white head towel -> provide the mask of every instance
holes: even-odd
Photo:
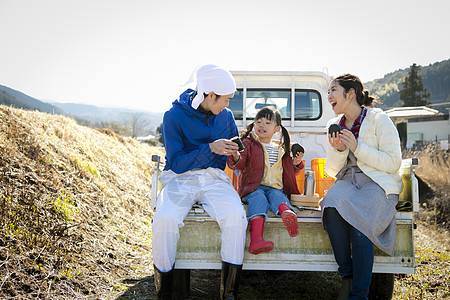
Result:
[[[191,105],[195,109],[197,109],[204,99],[204,93],[209,94],[207,93],[213,92],[218,95],[226,95],[234,93],[236,90],[236,85],[233,77],[230,72],[215,65],[209,64],[200,67],[195,70],[188,81],[185,85],[186,87],[190,87],[197,90],[197,94],[194,98]]]

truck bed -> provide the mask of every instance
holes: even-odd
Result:
[[[337,271],[337,265],[334,258],[331,245],[327,234],[322,225],[320,211],[296,208],[300,234],[293,238],[289,236],[281,218],[270,214],[265,223],[264,238],[274,243],[275,247],[271,252],[254,255],[247,252],[250,241],[250,236],[248,230],[243,265],[243,270],[279,270],[302,271]],[[221,269],[220,244],[220,230],[218,225],[198,206],[190,212],[185,220],[185,226],[181,228],[175,267],[179,269]],[[414,259],[413,222],[413,212],[397,212],[396,218],[397,226],[397,236],[394,253],[392,257],[385,254],[375,247],[374,273],[414,273],[415,257]]]
[[[275,247],[272,251],[255,255],[249,253],[250,234],[247,229],[247,234],[243,265],[243,270],[337,271],[337,267],[328,235],[322,226],[321,213],[318,209],[307,208],[294,206],[299,224],[299,235],[295,237],[290,237],[281,219],[269,211],[264,230],[264,239],[273,242]],[[396,213],[397,234],[393,257],[387,255],[376,247],[373,273],[398,273],[403,274],[414,273],[415,264],[414,245],[414,212],[418,210],[418,182],[414,175],[414,167],[418,160],[405,159],[400,171],[404,187],[399,199],[399,207],[402,211]],[[218,224],[210,218],[200,206],[195,205],[184,220],[184,225],[180,230],[180,238],[178,242],[175,268],[180,270],[201,269],[221,269],[221,258],[220,254],[221,240],[221,233]],[[152,185],[152,207],[155,206],[158,191],[160,187],[158,181],[159,163],[156,164]],[[237,179],[233,172],[226,172],[231,177],[233,185],[237,185]],[[155,156],[154,161],[159,162],[159,158]],[[243,206],[247,211],[247,204]]]

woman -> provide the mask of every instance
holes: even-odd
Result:
[[[367,299],[371,280],[374,255],[373,243],[385,253],[392,255],[396,236],[395,209],[402,187],[401,178],[398,174],[402,159],[398,132],[390,119],[381,109],[371,108],[373,100],[358,77],[350,74],[345,74],[331,81],[328,91],[328,100],[334,111],[339,116],[331,120],[328,125],[339,124],[343,130],[328,135],[330,147],[327,151],[327,161],[325,169],[328,175],[336,177],[336,181],[320,202],[324,227],[327,230],[338,266],[338,271],[343,278],[343,285],[338,299]]]

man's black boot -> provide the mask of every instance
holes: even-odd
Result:
[[[237,297],[242,269],[242,265],[236,265],[227,263],[222,261],[221,281],[220,290],[220,299],[227,300],[233,300],[237,299]]]
[[[158,270],[156,266],[154,266],[154,279],[157,295],[157,299],[166,300],[172,300],[172,293],[174,278],[174,271],[173,269],[167,272],[162,272]]]

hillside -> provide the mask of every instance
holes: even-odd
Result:
[[[6,105],[7,106],[11,106],[17,108],[28,109],[28,110],[33,108],[24,103],[19,100],[13,96],[2,90],[0,90],[0,104]]]
[[[41,299],[72,299],[76,298],[103,299],[123,291],[126,278],[134,279],[152,275],[151,244],[151,232],[150,185],[153,168],[150,155],[163,153],[163,149],[144,146],[132,139],[120,137],[108,130],[96,130],[78,125],[74,120],[62,116],[21,110],[0,105],[0,177],[1,181],[0,198],[0,298]]]
[[[154,132],[157,127],[162,123],[163,116],[163,112],[153,112],[141,110],[136,110],[124,108],[106,107],[101,107],[92,105],[72,103],[65,103],[51,102],[51,104],[59,108],[68,114],[76,117],[85,120],[95,123],[104,122],[110,122],[114,121],[120,123],[129,123],[131,118],[134,116],[138,116],[143,120],[145,120],[145,127],[152,130]]]
[[[44,112],[60,114],[65,114],[61,109],[57,107],[39,100],[25,94],[21,92],[5,86],[0,85],[0,90],[10,95],[24,105],[18,105],[14,107],[17,107],[27,109],[33,109],[38,110]],[[0,97],[0,104],[10,105],[7,103],[3,102]]]
[[[0,85],[0,104],[28,110],[34,110],[73,117],[79,119],[81,122],[86,121],[96,124],[114,122],[121,124],[127,124],[131,123],[133,118],[139,117],[142,127],[144,135],[148,134],[148,130],[154,133],[156,129],[162,122],[163,112],[153,112],[141,110],[130,109],[122,107],[102,107],[91,105],[74,103],[46,102],[39,100],[14,89]]]
[[[450,102],[450,59],[432,64],[426,66],[422,66],[419,75],[422,76],[422,81],[424,86],[431,95],[429,101],[434,104],[446,102]],[[365,88],[378,97],[383,103],[382,108],[389,108],[402,105],[402,103],[399,99],[399,91],[401,88],[402,82],[409,72],[409,68],[386,74],[383,78],[364,83]],[[439,105],[433,108],[439,109]]]

